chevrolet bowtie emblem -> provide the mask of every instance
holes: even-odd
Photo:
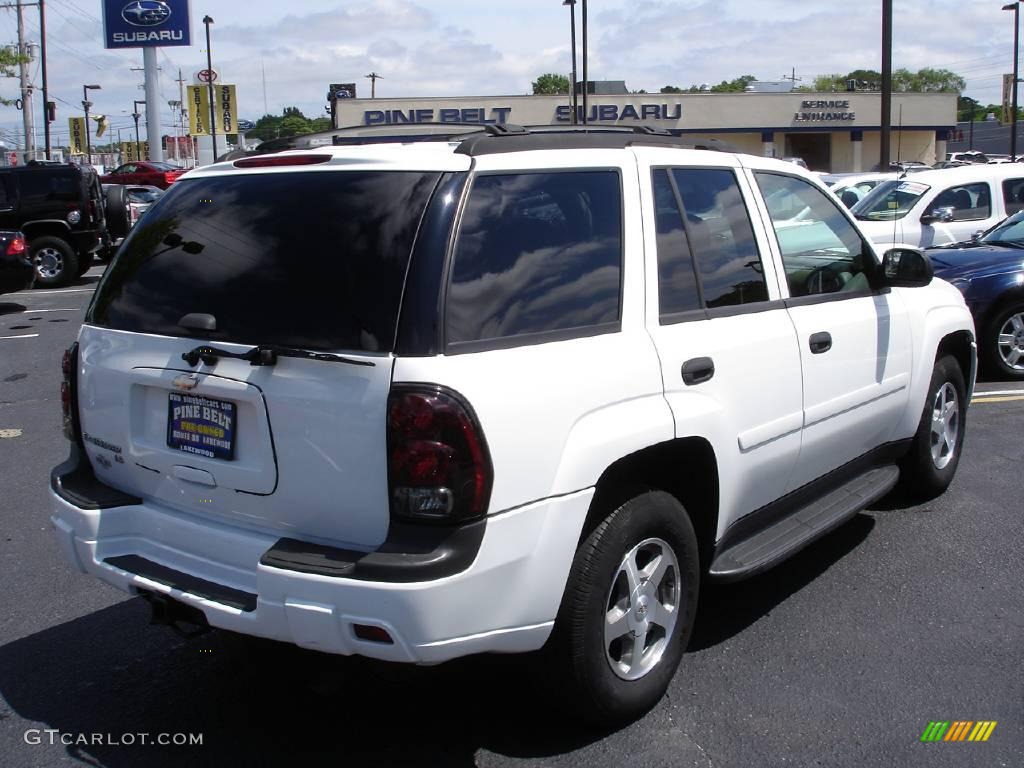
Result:
[[[199,381],[198,375],[193,373],[194,374],[182,374],[173,379],[172,386],[177,389],[186,391],[194,389],[198,385]]]

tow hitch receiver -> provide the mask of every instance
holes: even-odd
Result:
[[[195,638],[209,632],[211,628],[203,612],[196,608],[184,604],[165,595],[141,590],[140,595],[146,600],[151,609],[150,625],[164,625],[168,626],[181,636],[187,638]],[[181,625],[191,625],[191,629]]]

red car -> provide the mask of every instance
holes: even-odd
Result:
[[[185,169],[166,163],[160,162],[139,161],[127,163],[119,167],[109,174],[99,177],[102,184],[144,185],[155,186],[161,189],[166,189],[184,173]]]

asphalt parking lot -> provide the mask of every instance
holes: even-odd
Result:
[[[277,764],[310,758],[340,766],[858,766],[1024,766],[1024,579],[1019,564],[1024,545],[1023,384],[982,380],[969,414],[966,444],[957,479],[947,493],[930,504],[909,507],[887,498],[791,561],[752,582],[703,588],[697,629],[668,695],[646,718],[615,732],[583,731],[549,708],[531,681],[530,658],[476,658],[431,668],[406,668],[314,654],[216,633],[189,640],[149,622],[145,604],[69,570],[49,530],[48,471],[67,454],[60,428],[59,354],[73,341],[101,269],[96,268],[72,288],[0,296],[0,563],[0,765],[45,766],[73,763],[108,766]],[[921,743],[922,731],[932,721],[997,721],[986,743]],[[202,745],[168,746],[143,743],[138,734],[201,734]]]

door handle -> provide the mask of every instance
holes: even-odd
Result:
[[[830,350],[832,346],[832,338],[829,332],[819,332],[811,335],[809,339],[809,346],[812,354],[821,354]]]
[[[682,365],[681,374],[683,382],[688,386],[699,384],[707,381],[711,379],[715,372],[715,368],[713,360],[708,357],[699,357],[687,361]]]

